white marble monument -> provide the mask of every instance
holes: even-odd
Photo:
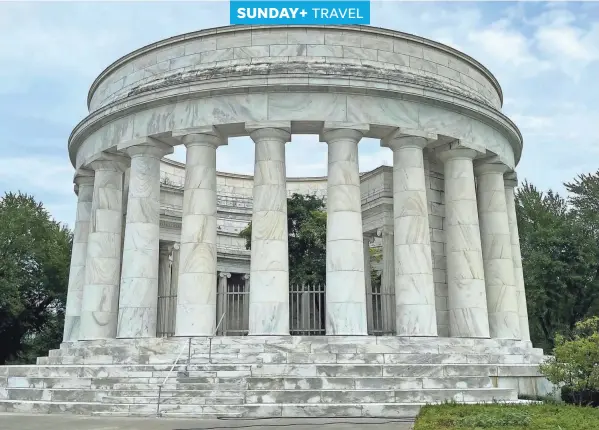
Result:
[[[440,43],[400,32],[370,27],[234,26],[183,34],[144,47],[115,61],[94,81],[88,96],[89,115],[74,128],[68,144],[78,199],[63,345],[30,369],[0,368],[0,408],[19,411],[20,381],[9,378],[67,376],[88,390],[121,390],[123,397],[113,401],[114,394],[53,392],[47,380],[39,410],[80,410],[147,414],[155,397],[125,401],[127,389],[152,390],[180,356],[174,382],[163,387],[176,400],[186,377],[202,377],[211,393],[219,393],[218,383],[240,384],[241,398],[206,398],[199,392],[168,404],[172,413],[199,415],[299,416],[314,415],[405,416],[427,401],[515,400],[517,395],[542,392],[537,366],[543,354],[531,345],[514,202],[515,169],[522,153],[522,136],[512,121],[502,113],[503,92],[494,76],[474,58]],[[297,291],[289,285],[287,197],[294,192],[316,194],[327,198],[326,285],[319,289]],[[286,178],[286,150],[296,134],[316,134],[328,149],[328,175],[321,178]],[[216,159],[229,137],[247,136],[255,154],[253,176],[216,171]],[[360,173],[358,146],[364,138],[376,139],[393,153],[393,166]],[[162,158],[178,145],[186,146],[186,164]],[[251,251],[238,233],[252,221]],[[370,258],[371,246],[383,250],[381,263]],[[370,280],[372,271],[382,271],[380,286]],[[118,375],[122,381],[98,380]],[[56,363],[64,367],[40,370]]]

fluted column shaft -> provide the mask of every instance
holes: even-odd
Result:
[[[515,283],[510,233],[505,194],[503,174],[506,170],[506,166],[502,164],[484,163],[476,166],[478,206],[487,302],[490,334],[491,338],[520,339],[520,327],[518,315],[518,298]]]
[[[76,216],[73,237],[73,242],[70,267],[63,337],[63,342],[73,342],[79,340],[81,316],[82,299],[85,280],[85,272],[89,230],[90,232],[90,224],[93,195],[93,187],[94,179],[93,172],[83,171],[75,175],[74,182],[78,198]]]
[[[445,220],[448,296],[450,335],[456,337],[489,338],[489,325],[481,244],[473,166],[473,158],[477,155],[474,150],[463,148],[455,148],[442,151],[438,156],[444,163],[445,203]]]
[[[512,255],[513,260],[514,276],[517,296],[520,333],[521,339],[525,341],[530,341],[530,332],[524,281],[523,274],[521,253],[516,213],[514,189],[518,181],[510,176],[506,176],[504,181],[506,202]]]
[[[255,144],[255,155],[250,272],[252,283],[249,296],[249,335],[289,335],[289,266],[288,243],[286,172],[285,163],[285,144],[291,140],[289,131],[276,128],[258,128],[249,133]]]
[[[322,136],[328,147],[327,217],[326,252],[326,335],[367,335],[367,328],[364,251],[362,223],[360,181],[358,159],[358,144],[364,134],[359,130],[339,128],[326,131]]]
[[[393,182],[395,281],[396,316],[396,328],[398,336],[437,336],[435,297],[425,179],[423,149],[427,144],[427,139],[415,136],[401,136],[383,143],[393,150]]]
[[[80,340],[108,339],[116,337],[117,330],[119,287],[119,278],[121,263],[122,201],[123,173],[128,162],[121,157],[106,155],[93,162],[88,166],[95,171],[95,175],[88,242],[85,275],[85,284],[83,292],[81,315]]]
[[[179,255],[179,267],[176,322],[176,336],[209,336],[214,334],[216,323],[217,246],[217,204],[216,181],[216,149],[224,143],[220,137],[210,134],[188,134],[181,139],[186,147],[186,167],[182,215],[182,225]]]
[[[381,307],[381,320],[383,333],[391,333],[395,330],[397,325],[395,307],[396,309],[395,293],[395,286],[394,237],[394,227],[386,225],[377,231],[377,235],[381,237],[382,241],[382,263],[381,286],[381,295],[380,299]]]
[[[220,297],[220,300],[217,299],[219,308],[217,311],[217,325],[220,324],[217,328],[219,333],[226,333],[228,326],[228,322],[230,317],[228,314],[229,309],[228,290],[228,281],[231,277],[231,273],[227,272],[219,272],[218,277],[217,293]]]
[[[172,146],[153,141],[148,143],[122,148],[131,158],[127,204],[119,302],[119,312],[117,338],[144,338],[156,336],[159,262],[160,173],[160,161],[163,156],[173,152]]]
[[[366,294],[367,312],[367,330],[369,334],[374,327],[374,312],[372,296],[372,270],[370,250],[371,235],[364,235],[363,238],[364,270],[365,286]]]
[[[172,295],[172,286],[171,282],[172,276],[172,268],[171,253],[173,249],[173,245],[161,243],[160,246],[159,255],[158,290],[157,297],[165,297],[158,303],[157,310],[157,322],[156,335],[160,334],[164,335],[170,332],[174,326],[171,322],[173,319],[175,310],[173,304],[170,299],[165,298]]]

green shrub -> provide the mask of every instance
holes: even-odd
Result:
[[[596,403],[599,389],[599,317],[593,317],[576,323],[572,336],[556,335],[553,356],[539,367],[541,372],[551,383],[562,386],[562,399],[568,403],[583,404],[592,404],[599,405]]]

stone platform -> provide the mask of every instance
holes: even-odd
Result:
[[[447,401],[470,403],[501,401],[517,402],[520,395],[543,395],[551,391],[550,385],[538,372],[538,365],[543,359],[542,350],[531,347],[530,342],[490,339],[380,337],[343,337],[254,336],[244,337],[185,338],[89,341],[62,344],[60,349],[50,351],[49,356],[39,358],[36,366],[0,366],[0,412],[71,413],[93,415],[198,417],[303,417],[310,416],[415,417],[423,404]]]

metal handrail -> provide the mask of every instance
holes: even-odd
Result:
[[[166,383],[175,366],[176,366],[186,346],[188,346],[189,345],[184,344],[180,351],[178,355],[162,383],[158,383],[158,388],[157,411],[157,417],[160,417],[160,408],[161,394],[162,388]],[[188,339],[189,344],[190,346],[191,340],[191,338]]]
[[[162,387],[163,388],[171,374],[178,362],[186,346],[188,347],[188,357],[186,365],[186,369],[187,371],[191,356],[191,338],[188,339],[188,345],[184,344],[170,369],[165,378],[162,382],[158,384],[158,394],[156,416],[161,418],[160,407]],[[209,363],[212,363],[211,358],[211,353],[212,339],[216,334],[226,314],[226,310],[221,317],[212,335],[209,339]]]
[[[212,364],[211,351],[212,343],[212,339],[216,334],[226,314],[226,310],[222,315],[213,333],[213,336],[209,338],[209,363]]]

